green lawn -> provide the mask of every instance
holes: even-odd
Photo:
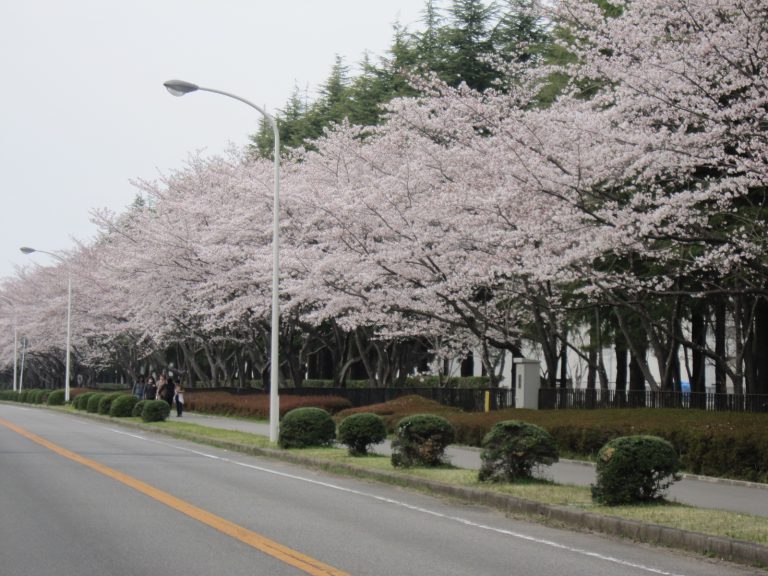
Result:
[[[747,541],[765,545],[768,541],[768,518],[708,509],[700,509],[680,504],[663,502],[649,505],[606,507],[593,504],[589,488],[570,485],[560,485],[545,481],[529,481],[512,484],[491,484],[478,482],[476,471],[453,467],[398,469],[392,467],[389,457],[377,455],[358,457],[349,456],[346,449],[337,448],[290,449],[290,453],[313,459],[319,463],[352,465],[361,470],[382,471],[393,473],[404,478],[413,477],[469,487],[495,491],[523,499],[542,503],[574,507],[586,511]],[[149,425],[178,437],[218,445],[222,442],[239,444],[245,447],[266,448],[275,448],[266,437],[240,432],[223,430],[173,421],[160,422]],[[345,472],[340,466],[336,471]],[[141,419],[126,419],[139,422]]]

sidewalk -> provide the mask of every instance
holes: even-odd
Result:
[[[700,477],[685,475],[681,481],[674,484],[668,493],[668,499],[700,508],[722,509],[734,512],[768,517],[768,485],[713,478]],[[542,470],[540,476],[554,481],[560,484],[569,484],[588,486],[595,482],[595,468],[591,463],[568,460],[564,460]],[[269,425],[262,422],[192,413],[184,413],[183,421],[210,427],[245,432],[263,436],[269,436]],[[447,453],[452,464],[458,467],[470,469],[480,469],[480,449],[453,445],[448,447]],[[375,447],[375,453],[387,455],[392,454],[388,441]]]

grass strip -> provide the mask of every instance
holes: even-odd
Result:
[[[763,545],[768,545],[768,518],[726,511],[696,508],[683,504],[664,502],[632,506],[607,507],[593,504],[589,487],[562,485],[542,480],[530,480],[512,484],[481,483],[477,479],[477,471],[452,467],[396,469],[392,467],[389,457],[375,454],[362,457],[351,457],[345,448],[307,448],[283,451],[313,462],[319,466],[339,473],[360,475],[366,471],[386,473],[405,480],[412,478],[489,491],[543,504],[565,506],[589,512],[745,541]],[[245,453],[250,448],[277,450],[266,437],[239,431],[232,431],[173,421],[143,425],[177,437],[220,447],[225,443],[227,448],[236,449],[240,445]],[[123,419],[140,423],[141,419]]]

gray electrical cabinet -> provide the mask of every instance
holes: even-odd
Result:
[[[538,360],[522,358],[514,358],[515,368],[515,408],[538,409],[538,400],[540,384],[540,363]]]

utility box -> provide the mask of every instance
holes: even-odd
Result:
[[[522,358],[514,358],[515,370],[515,408],[538,409],[540,382],[540,363],[538,360]]]

